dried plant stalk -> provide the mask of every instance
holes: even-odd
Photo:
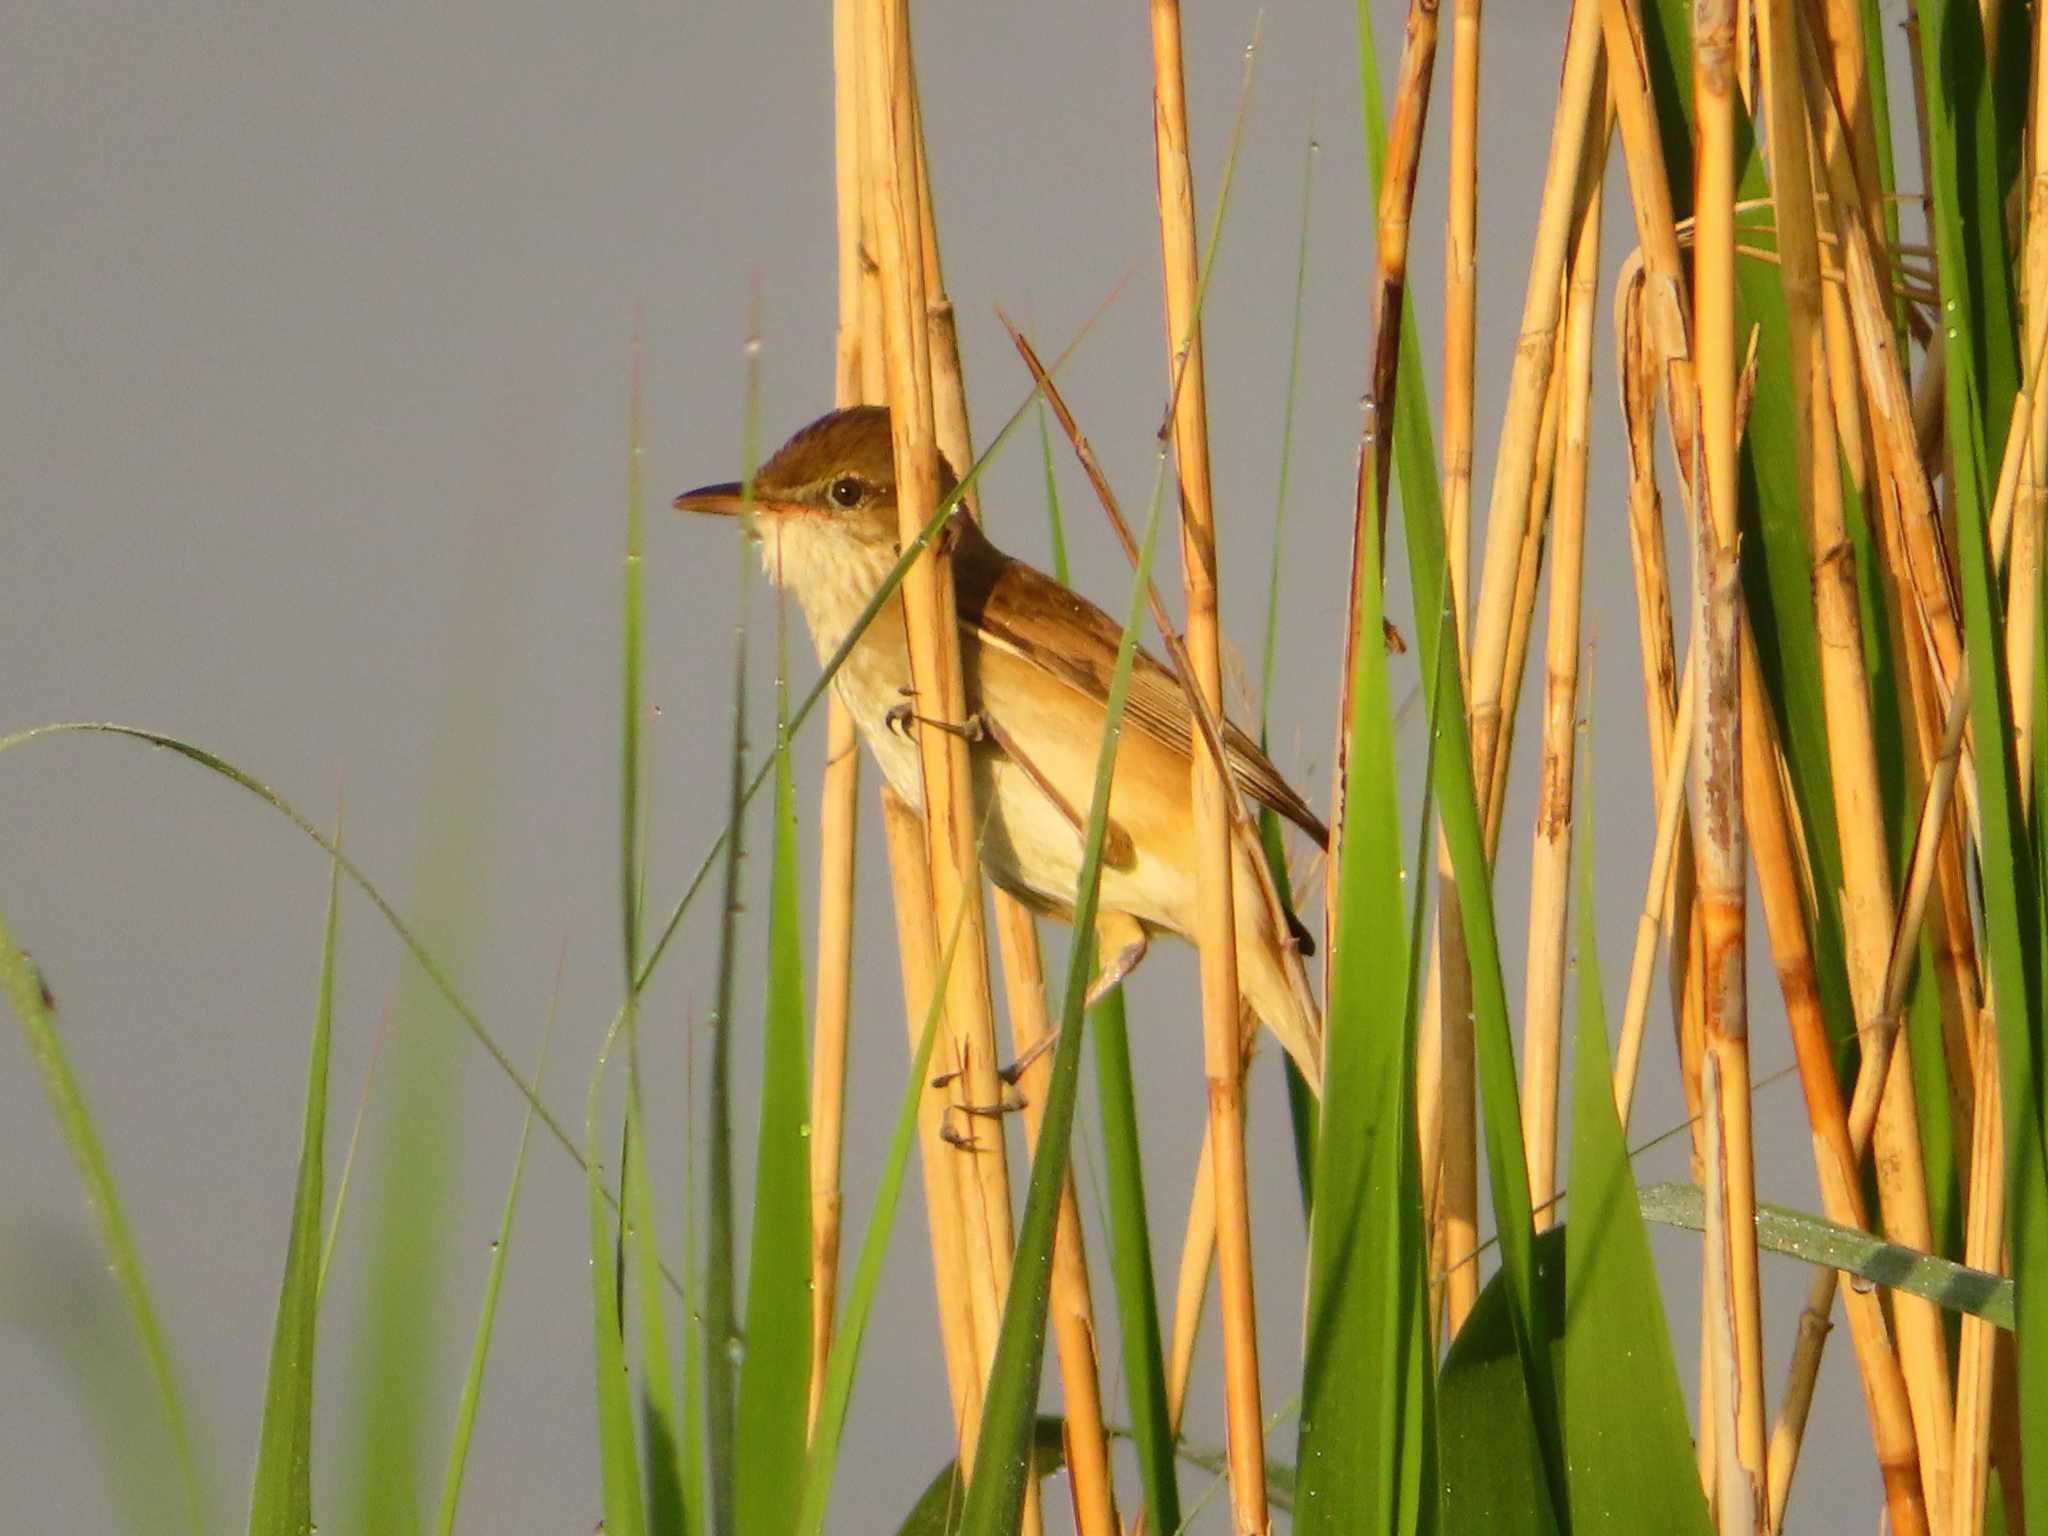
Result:
[[[939,486],[922,241],[915,102],[905,0],[877,0],[866,14],[866,170],[876,229],[900,525],[908,544],[938,506]],[[946,1065],[957,1072],[968,1104],[995,1104],[1000,1091],[965,739],[956,732],[919,732],[926,851],[933,903],[925,919],[940,931],[939,914],[963,913],[958,951],[944,982]],[[992,1138],[956,1159],[966,1221],[966,1281],[972,1304],[978,1375],[992,1363],[1013,1242],[1007,1165],[999,1120],[977,1131],[976,1140]],[[947,541],[939,540],[907,572],[901,586],[914,687],[923,707],[940,719],[961,720],[967,715]],[[1035,1505],[1027,1503],[1027,1522],[1035,1527]]]
[[[1737,370],[1734,253],[1734,14],[1731,0],[1694,0],[1693,69],[1696,128],[1693,338],[1700,416],[1700,475],[1694,578],[1695,625],[1701,648],[1701,711],[1694,743],[1694,836],[1705,947],[1706,1055],[1703,1090],[1707,1113],[1709,1263],[1707,1293],[1711,1334],[1717,1447],[1717,1515],[1723,1532],[1756,1531],[1766,1526],[1765,1443],[1745,977],[1746,844],[1740,811],[1741,655],[1736,446]]]
[[[1218,1260],[1224,1353],[1227,1442],[1234,1528],[1242,1534],[1268,1530],[1254,1289],[1242,1117],[1243,1065],[1232,892],[1233,832],[1227,770],[1197,727],[1191,735],[1192,785],[1196,824],[1199,947],[1209,1140],[1214,1150]],[[1205,387],[1198,308],[1199,269],[1178,0],[1150,0],[1154,72],[1154,126],[1174,439],[1182,513],[1182,556],[1191,680],[1215,716],[1224,712],[1214,526],[1210,492]]]
[[[1528,285],[1491,491],[1478,606],[1473,619],[1471,716],[1474,781],[1482,795],[1490,788],[1495,745],[1500,730],[1501,688],[1508,655],[1515,577],[1527,528],[1563,286],[1565,256],[1574,225],[1586,145],[1595,125],[1602,52],[1596,0],[1575,0],[1568,28],[1565,57]]]
[[[1523,1123],[1532,1199],[1539,1229],[1550,1225],[1550,1204],[1556,1192],[1557,1103],[1571,851],[1581,598],[1594,320],[1598,298],[1601,198],[1597,180],[1589,190],[1580,219],[1567,295],[1561,413],[1552,508],[1552,551],[1546,645],[1546,680],[1539,783],[1533,844],[1524,1013]]]
[[[808,1422],[814,1426],[834,1324],[842,1205],[840,1184],[852,946],[856,811],[859,783],[859,746],[852,716],[835,690],[829,700],[819,826],[817,985],[813,1008],[810,1158],[812,1337]],[[858,48],[854,0],[833,0],[838,307],[834,385],[835,404],[843,406],[861,401],[862,314],[860,135]]]
[[[1444,301],[1444,376],[1442,418],[1446,544],[1453,617],[1461,670],[1468,666],[1467,618],[1471,552],[1470,522],[1475,344],[1480,0],[1454,0]]]
[[[1991,1322],[1966,1314],[1961,1323],[1957,1381],[1956,1436],[1952,1463],[1951,1530],[1958,1536],[1972,1536],[1983,1529],[1990,1460],[1997,1331]],[[1981,1030],[1977,1049],[1970,1181],[1967,1202],[1964,1263],[1996,1274],[2001,1268],[2005,1197],[2003,1121],[1997,1045],[1991,1028]],[[1988,1008],[1982,1016],[1983,1025],[1993,1025]]]

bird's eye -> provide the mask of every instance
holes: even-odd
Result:
[[[865,487],[859,479],[851,476],[844,476],[831,483],[828,494],[833,503],[842,508],[850,509],[860,505],[865,493]]]

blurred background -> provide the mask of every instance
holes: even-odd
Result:
[[[732,529],[665,513],[673,491],[742,470],[743,343],[759,299],[763,451],[829,406],[834,304],[829,6],[253,6],[102,3],[14,8],[0,82],[0,735],[54,719],[144,723],[213,749],[327,825],[344,795],[348,850],[418,929],[509,1056],[531,1064],[559,977],[560,1012],[544,1096],[577,1129],[596,1046],[620,999],[617,874],[619,599],[636,337],[645,386],[650,913],[665,916],[723,822],[735,626],[751,625],[753,747],[771,743],[774,601],[759,581],[742,612]],[[319,849],[258,800],[184,761],[113,737],[57,736],[0,755],[0,912],[43,970],[128,1211],[197,1426],[214,1522],[242,1520],[292,1193],[327,868]],[[1049,357],[1103,308],[1061,382],[1125,503],[1143,508],[1165,396],[1145,11],[1056,0],[1041,6],[921,6],[916,35],[937,212],[980,443],[1028,388],[993,313],[1000,302]],[[1267,14],[1205,323],[1227,624],[1255,682],[1273,528],[1303,182],[1313,196],[1272,754],[1317,805],[1325,801],[1372,258],[1352,18],[1297,6]],[[380,1036],[362,1149],[322,1314],[316,1493],[324,1529],[402,1530],[404,1495],[359,1475],[409,1434],[356,1411],[365,1379],[404,1383],[434,1487],[519,1128],[521,1100],[356,891],[344,900],[328,1146],[330,1188]],[[0,1496],[17,1530],[175,1529],[179,1518],[146,1378],[39,1076],[10,1028],[0,1066]],[[588,1532],[599,1516],[583,1178],[559,1146],[534,1143],[463,1502],[467,1530]],[[1590,828],[1610,1006],[1617,1006],[1652,833],[1613,399],[1597,392],[1587,591]],[[1477,499],[1488,483],[1562,47],[1561,7],[1491,7],[1484,26]],[[951,1452],[917,1180],[908,1184],[841,1454],[835,1530],[889,1529]],[[1162,1285],[1175,1262],[1203,1112],[1193,954],[1162,944],[1132,984],[1132,1024]],[[889,900],[871,791],[865,794],[846,1175],[848,1244],[862,1231],[906,1062]],[[642,1043],[667,1236],[678,1232],[688,1086],[714,993],[715,898],[688,916],[646,996]],[[1251,1141],[1269,1407],[1297,1381],[1302,1237],[1276,1052],[1255,1065]],[[1793,1519],[1807,1530],[1867,1526],[1880,1501],[1848,1350],[1825,1368]],[[1813,1208],[1811,1164],[1774,982],[1759,963],[1753,1014],[1763,1197]],[[1256,17],[1203,6],[1185,20],[1198,194],[1212,207]],[[1049,564],[1043,474],[1029,420],[984,481],[990,530],[1012,552]],[[1064,450],[1056,452],[1077,586],[1108,607],[1123,601],[1127,569]],[[1510,998],[1519,998],[1534,755],[1526,742],[1512,784],[1498,878]],[[1425,359],[1438,355],[1443,151],[1425,149],[1410,268]],[[742,1178],[751,1159],[763,925],[743,924],[735,1060]],[[1683,1114],[1660,985],[1634,1134],[1674,1130]],[[1778,1381],[1806,1276],[1765,1256],[1768,1378]],[[1658,1232],[1671,1315],[1696,1316],[1697,1239]],[[1190,1438],[1221,1443],[1212,1332],[1188,1417]],[[809,867],[822,732],[800,741],[799,819]],[[1617,163],[1607,206],[1607,270],[1634,245]],[[1405,6],[1372,0],[1371,21],[1391,78]],[[1686,1177],[1681,1136],[1640,1159],[1644,1179]],[[790,678],[808,687],[816,665],[794,614]],[[1411,800],[1422,776],[1419,708],[1404,726]],[[765,912],[765,858],[745,871],[750,910]],[[1397,545],[1389,611],[1409,628]],[[1414,691],[1414,657],[1395,660],[1397,699]],[[393,1253],[409,1291],[372,1283]],[[1098,1160],[1078,1144],[1084,1203]],[[1698,1350],[1676,1341],[1689,1394]]]

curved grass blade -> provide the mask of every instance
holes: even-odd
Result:
[[[1067,1166],[1078,1081],[1090,947],[1080,942],[1071,946],[1060,1028],[994,1360],[984,1402],[983,1419],[961,1530],[969,1536],[1005,1536],[1017,1526],[1031,1464],[1029,1446],[1043,1361],[1053,1228]],[[1143,622],[1164,482],[1165,460],[1162,450],[1117,658],[1108,689],[1106,714],[1074,903],[1073,932],[1092,932],[1097,905],[1109,789],[1139,629]]]
[[[319,1290],[325,1135],[340,872],[338,863],[331,863],[295,1198],[273,1335],[248,1522],[250,1536],[309,1536],[313,1526],[311,1474],[316,1327]]]
[[[370,1053],[356,1107],[322,1247],[316,1293],[323,1295],[347,1204],[355,1162],[368,1112],[378,1062],[390,1014],[388,1005],[381,1015],[372,1037]]]
[[[166,1343],[151,1302],[138,1253],[80,1086],[60,1045],[43,981],[0,917],[0,987],[22,1027],[67,1146],[79,1170],[89,1205],[97,1220],[108,1263],[137,1334],[179,1467],[186,1527],[197,1534],[210,1529],[195,1450]]]
[[[1574,1064],[1569,1184],[1571,1218],[1566,1224],[1564,1422],[1572,1528],[1576,1536],[1605,1531],[1709,1532],[1710,1526],[1655,1270],[1614,1100],[1593,918],[1589,835],[1581,833],[1578,854],[1578,1017]]]

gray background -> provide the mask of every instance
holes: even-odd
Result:
[[[665,911],[721,821],[737,562],[729,529],[667,516],[670,492],[738,472],[748,292],[762,302],[764,447],[829,405],[833,287],[828,6],[256,6],[93,4],[12,8],[0,70],[0,732],[59,718],[144,722],[212,747],[327,822],[340,784],[352,854],[434,938],[491,1030],[522,1063],[535,1056],[559,954],[567,955],[549,1100],[576,1126],[600,1030],[617,1004],[617,612],[634,334],[644,342],[653,909]],[[218,1521],[241,1520],[289,1205],[326,869],[318,851],[259,803],[183,763],[110,738],[57,738],[0,760],[0,910],[49,975],[197,1417]],[[1064,378],[1070,399],[1127,503],[1143,507],[1164,396],[1144,9],[920,6],[918,40],[942,235],[978,427],[985,439],[1026,388],[991,309],[1001,302],[1050,354],[1128,277]],[[1274,738],[1281,766],[1323,800],[1372,248],[1348,7],[1271,11],[1206,325],[1228,624],[1256,673],[1305,150],[1320,133]],[[344,910],[329,1178],[385,1011],[396,1006],[321,1335],[321,1523],[348,1527],[354,1345],[394,1081],[430,1082],[437,1040],[452,1090],[424,1122],[455,1151],[451,1248],[422,1278],[439,1297],[422,1362],[429,1473],[434,1478],[518,1127],[518,1099],[445,1012],[415,1002],[399,944],[354,896]],[[147,1401],[72,1170],[25,1050],[1,1044],[0,1065],[0,1495],[9,1529],[109,1530],[122,1513],[89,1400]],[[583,1188],[558,1147],[534,1146],[466,1494],[465,1529],[582,1532],[597,1519]],[[1650,820],[1604,292],[1587,580],[1599,912],[1614,1008],[1641,890]],[[1486,22],[1477,498],[1483,508],[1562,48],[1561,7],[1499,5]],[[949,1444],[913,1179],[851,1412],[834,1529],[889,1529]],[[1190,952],[1164,945],[1135,982],[1133,1022],[1162,1285],[1175,1259],[1202,1107]],[[847,1159],[848,1230],[861,1231],[904,1062],[892,931],[868,806]],[[1269,1405],[1297,1383],[1301,1237],[1273,1052],[1255,1070],[1253,1148]],[[684,1042],[710,1009],[714,912],[708,900],[688,920],[648,999],[647,1044],[673,1238]],[[1806,1529],[1869,1527],[1880,1504],[1846,1341],[1831,1349],[1794,1517]],[[1207,216],[1236,99],[1252,12],[1194,10],[1187,37],[1198,187]],[[1046,559],[1041,473],[1027,436],[993,466],[985,498],[1000,542]],[[1781,1078],[1758,1096],[1767,1196],[1813,1203],[1797,1088]],[[1499,869],[1510,994],[1519,998],[1532,756],[1525,731]],[[1412,254],[1427,356],[1439,350],[1443,85]],[[1126,590],[1123,563],[1062,454],[1077,584],[1112,606]],[[1678,1123],[1672,1054],[1663,1015],[1653,1018],[1637,1134]],[[1697,1279],[1691,1239],[1658,1238],[1688,1388]],[[739,1103],[751,1104],[762,943],[757,917],[741,952]],[[1778,1382],[1804,1275],[1766,1259],[1771,1381]],[[1758,1076],[1791,1059],[1762,958],[1755,1007]],[[765,742],[774,610],[757,582],[752,710]],[[1219,1441],[1213,1331],[1189,1419],[1192,1436]],[[1607,270],[1633,244],[1618,172],[1608,202]],[[817,739],[803,742],[800,814],[810,861]],[[1403,8],[1380,1],[1374,23],[1391,78]],[[1645,1177],[1680,1176],[1675,1141],[1642,1161]],[[1402,768],[1413,789],[1422,760],[1411,714]],[[815,675],[799,634],[793,680]]]

